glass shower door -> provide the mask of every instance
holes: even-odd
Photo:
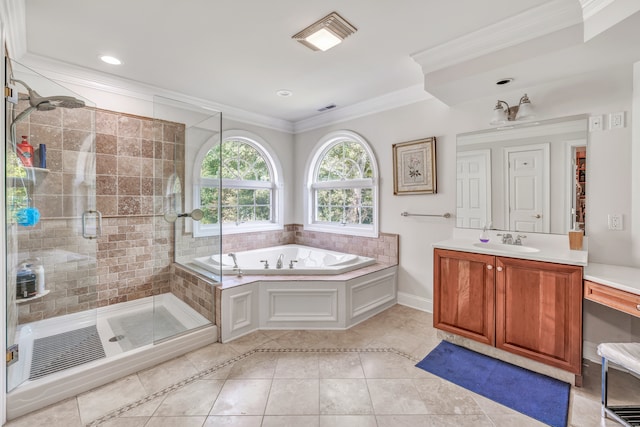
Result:
[[[96,207],[95,152],[95,111],[90,102],[12,60],[8,66],[7,83],[13,94],[6,102],[5,133],[6,233],[7,273],[6,282],[7,348],[12,350],[12,360],[8,362],[7,373],[8,392],[28,380],[34,381],[49,375],[105,356],[98,332],[96,316],[98,303],[97,274],[97,248],[102,219]]]
[[[201,219],[201,212],[193,203],[193,193],[196,179],[194,175],[197,167],[194,163],[200,149],[220,137],[221,113],[161,96],[155,96],[154,101],[154,134],[156,166],[154,170],[155,187],[154,242],[159,244],[155,253],[156,267],[155,277],[160,281],[170,281],[168,286],[155,286],[165,291],[154,295],[154,322],[153,337],[156,342],[214,323],[213,287],[201,280],[196,280],[188,273],[175,271],[183,266],[188,270],[192,258],[199,254],[220,254],[220,235],[210,238],[193,238],[193,222]],[[161,250],[161,244],[170,243],[170,250]],[[171,280],[167,278],[169,270],[173,272]]]

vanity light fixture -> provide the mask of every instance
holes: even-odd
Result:
[[[355,27],[335,12],[324,17],[291,37],[314,51],[325,51],[339,44],[347,37],[357,31]]]
[[[493,125],[501,125],[511,121],[524,120],[534,118],[535,116],[533,108],[527,94],[525,94],[520,98],[518,106],[510,107],[506,101],[498,100],[494,108],[493,115],[490,124]]]

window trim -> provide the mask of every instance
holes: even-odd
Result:
[[[312,151],[305,169],[306,182],[304,206],[304,229],[307,230],[377,238],[379,234],[379,173],[376,156],[367,141],[357,133],[346,130],[341,130],[328,133],[320,139]],[[373,221],[371,225],[348,224],[322,223],[314,221],[316,209],[316,201],[315,194],[316,190],[329,188],[371,188],[373,193]],[[360,144],[370,158],[373,177],[342,181],[315,181],[321,162],[329,151],[336,145],[346,141],[354,141]]]
[[[200,190],[203,186],[210,187],[218,186],[225,188],[248,188],[243,182],[251,182],[251,188],[258,189],[272,189],[272,203],[273,217],[271,221],[258,221],[247,223],[227,223],[203,224],[194,221],[193,230],[193,237],[213,236],[229,234],[234,234],[254,232],[280,230],[284,229],[283,214],[284,186],[282,182],[282,167],[272,147],[261,137],[251,132],[236,129],[222,132],[222,138],[212,138],[200,148],[194,160],[193,181],[193,206],[200,206]],[[271,181],[246,181],[230,179],[219,182],[218,178],[200,177],[202,162],[209,151],[216,145],[230,139],[240,140],[256,149],[264,157],[271,176]]]

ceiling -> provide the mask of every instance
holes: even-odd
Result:
[[[179,2],[163,0],[6,0],[22,6],[25,25],[19,25],[24,46],[16,59],[51,60],[61,67],[80,67],[98,76],[116,77],[170,91],[205,101],[295,123],[311,120],[327,113],[317,110],[335,103],[335,112],[380,100],[413,101],[433,95],[449,105],[500,93],[494,82],[503,77],[514,77],[513,88],[521,88],[613,63],[630,62],[640,59],[637,44],[640,27],[638,19],[587,42],[583,42],[582,5],[594,0],[394,0],[272,0],[184,0]],[[315,52],[293,40],[290,36],[335,10],[359,30],[336,47],[326,52]],[[124,62],[119,67],[102,63],[98,57],[104,54],[116,56]],[[278,97],[275,92],[281,89],[293,91],[292,97]]]

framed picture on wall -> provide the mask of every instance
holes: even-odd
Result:
[[[436,194],[436,153],[435,149],[436,137],[429,137],[429,138],[393,144],[393,157],[394,195],[413,194]]]

